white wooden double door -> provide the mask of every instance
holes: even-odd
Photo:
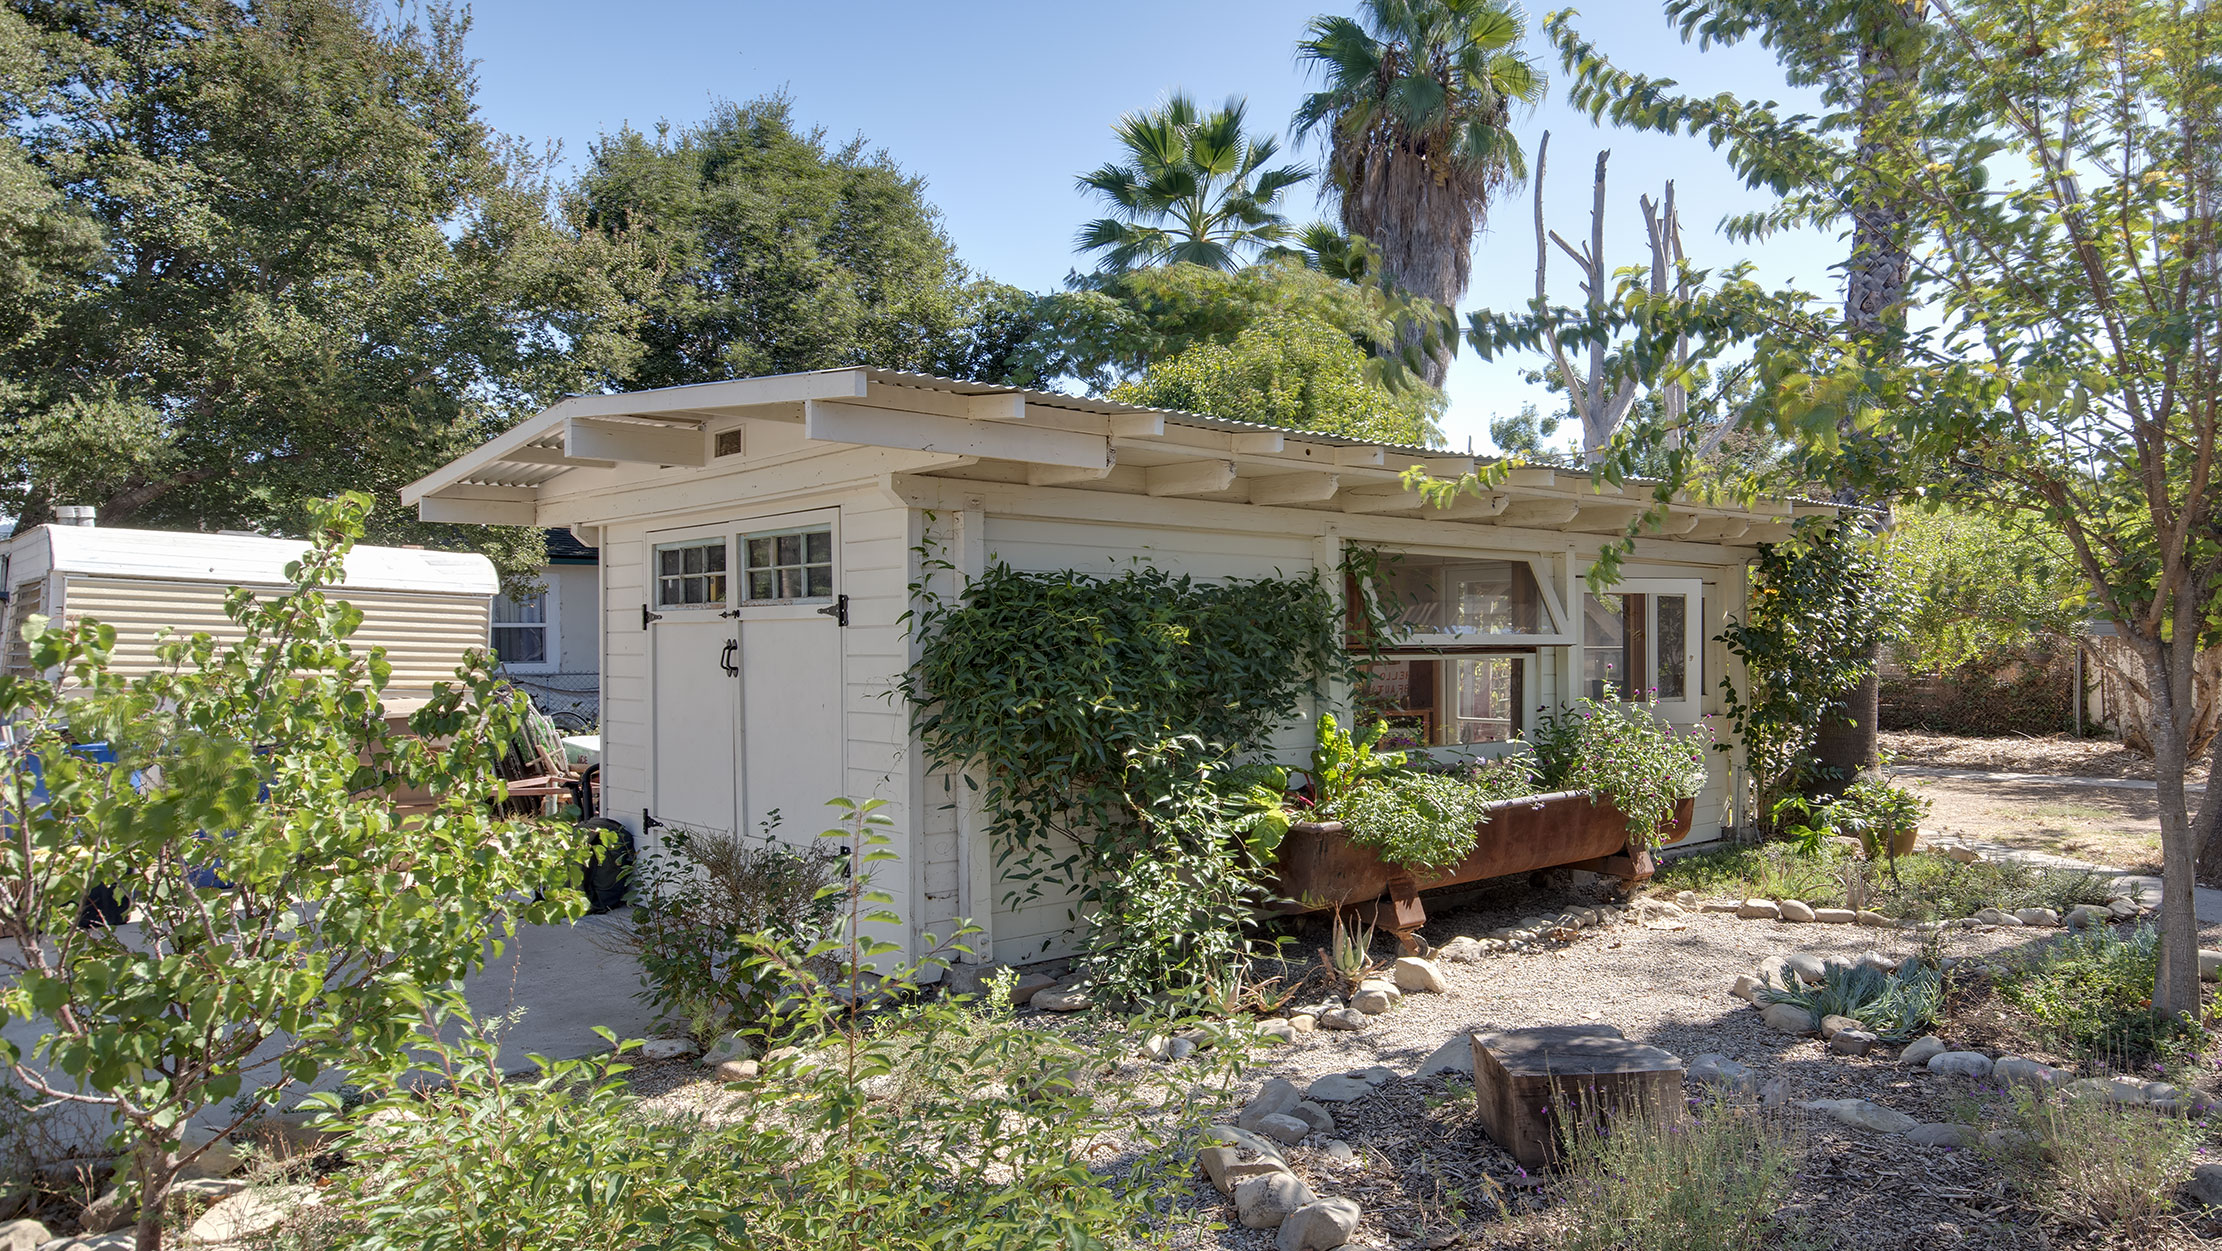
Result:
[[[834,821],[825,801],[844,794],[841,637],[846,601],[839,591],[838,515],[822,512],[757,519],[651,534],[648,580],[652,709],[651,815],[666,825],[709,831],[771,832],[784,843],[805,845]]]

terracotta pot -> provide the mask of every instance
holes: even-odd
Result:
[[[1919,831],[1916,826],[1890,832],[1891,853],[1895,856],[1904,856],[1914,853],[1918,842]]]
[[[1487,820],[1478,825],[1476,847],[1460,863],[1424,877],[1381,861],[1372,848],[1349,841],[1340,822],[1294,822],[1279,848],[1277,908],[1286,912],[1304,912],[1370,901],[1388,893],[1407,898],[1414,893],[1553,867],[1578,866],[1637,879],[1650,876],[1650,855],[1630,846],[1627,817],[1608,801],[1594,801],[1588,792],[1559,792],[1500,802],[1489,807]],[[1679,802],[1672,822],[1661,825],[1659,844],[1673,844],[1688,836],[1693,819],[1694,799]]]

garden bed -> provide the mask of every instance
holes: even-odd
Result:
[[[1280,847],[1275,890],[1279,910],[1296,913],[1360,905],[1388,896],[1398,905],[1393,929],[1409,929],[1425,922],[1416,897],[1422,892],[1552,867],[1578,867],[1639,881],[1649,877],[1654,868],[1649,851],[1629,838],[1629,818],[1610,801],[1582,792],[1558,792],[1489,804],[1472,850],[1448,868],[1417,870],[1383,860],[1375,849],[1349,839],[1341,822],[1293,822]],[[1689,835],[1695,800],[1682,799],[1672,820],[1661,824],[1658,842],[1671,845]]]

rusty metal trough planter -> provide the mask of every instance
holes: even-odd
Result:
[[[1388,896],[1392,907],[1380,911],[1378,923],[1405,936],[1426,922],[1419,892],[1554,867],[1583,869],[1639,882],[1648,879],[1656,869],[1649,850],[1630,843],[1627,816],[1608,800],[1593,801],[1588,791],[1536,795],[1490,805],[1473,850],[1459,864],[1425,877],[1380,860],[1373,849],[1348,840],[1341,822],[1293,822],[1279,849],[1277,894],[1282,911],[1297,913],[1360,905]],[[1690,833],[1695,800],[1686,798],[1678,802],[1672,821],[1661,825],[1659,845],[1677,843]]]

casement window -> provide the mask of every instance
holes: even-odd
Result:
[[[1696,580],[1664,579],[1634,579],[1621,582],[1610,594],[1585,594],[1580,695],[1601,699],[1608,688],[1625,700],[1640,702],[1656,697],[1661,713],[1680,721],[1695,715],[1704,690],[1701,608],[1702,585]]]
[[[1536,682],[1538,648],[1571,641],[1558,604],[1536,562],[1525,558],[1481,558],[1408,554],[1387,557],[1370,585],[1352,578],[1345,588],[1353,602],[1354,649],[1370,643],[1381,658],[1363,667],[1363,679],[1354,693],[1360,722],[1387,721],[1384,747],[1458,746],[1510,741],[1526,728]],[[1388,623],[1387,637],[1372,641],[1356,635],[1365,619],[1358,597],[1369,596],[1376,614]]]
[[[656,548],[656,595],[658,609],[722,608],[726,606],[728,559],[727,545],[723,537],[663,545]]]
[[[505,669],[521,672],[554,670],[559,657],[554,631],[554,590],[552,586],[530,597],[496,596],[492,606],[492,641],[496,657]]]

